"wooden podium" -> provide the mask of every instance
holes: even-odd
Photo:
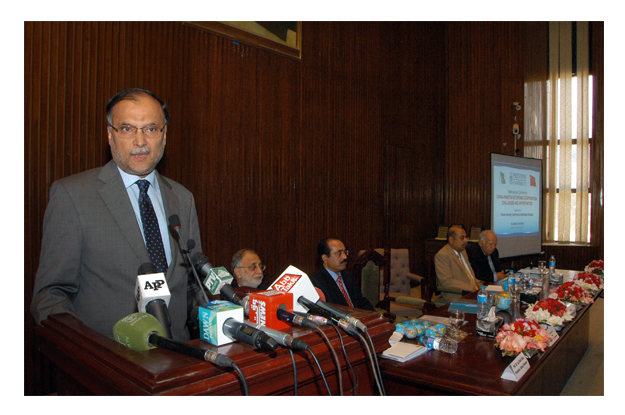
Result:
[[[163,349],[154,349],[142,352],[136,352],[89,328],[68,313],[51,316],[36,328],[39,341],[39,350],[58,367],[57,386],[59,395],[243,395],[242,380],[236,371]],[[245,377],[250,395],[294,395],[294,369],[289,350],[280,346],[273,352],[254,349],[249,345],[237,342],[217,347],[200,340],[193,340],[187,343],[227,355],[236,363]],[[376,394],[371,364],[367,352],[360,339],[341,331],[342,340],[353,371],[353,377],[341,347],[341,339],[331,326],[320,328],[328,337],[340,363],[344,395],[353,395],[356,387],[357,396]],[[311,347],[320,364],[333,396],[339,394],[337,365],[328,344],[319,332],[294,326],[285,331],[293,336],[301,339]],[[314,359],[308,351],[293,351],[297,372],[298,395],[328,395],[327,390]],[[389,346],[388,340],[396,327],[377,313],[354,309],[348,311],[364,323],[378,355]]]

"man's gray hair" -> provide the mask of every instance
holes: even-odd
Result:
[[[479,240],[483,242],[484,242],[485,239],[487,235],[493,233],[491,234],[497,235],[491,230],[483,230],[479,235]]]
[[[234,277],[235,275],[235,268],[239,267],[241,263],[242,259],[245,255],[245,254],[250,253],[257,255],[258,255],[254,250],[250,249],[241,249],[235,253],[232,259],[231,266],[231,272]]]

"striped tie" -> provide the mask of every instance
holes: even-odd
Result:
[[[350,307],[353,307],[353,304],[350,299],[343,282],[341,275],[339,273],[337,280],[337,282],[341,291],[347,302]]]

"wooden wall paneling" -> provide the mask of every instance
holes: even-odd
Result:
[[[379,46],[364,39],[376,39],[378,24],[349,23],[306,22],[303,29],[309,36],[309,41],[304,42],[302,52],[302,179],[301,204],[303,208],[299,222],[309,224],[298,236],[302,256],[309,258],[307,270],[315,270],[314,255],[316,244],[322,238],[333,235],[340,238],[352,251],[372,247],[383,234],[382,209],[382,167],[383,145],[380,137]]]
[[[489,168],[491,152],[504,152],[511,155],[515,146],[511,132],[513,121],[512,102],[523,102],[522,66],[520,62],[521,41],[519,23],[501,22],[453,22],[448,24],[446,53],[448,73],[447,123],[446,130],[447,160],[445,176],[446,222],[462,224],[468,229],[472,225],[490,226],[490,177]],[[517,117],[520,125],[522,118],[521,112]]]

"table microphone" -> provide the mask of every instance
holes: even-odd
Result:
[[[229,367],[234,367],[234,362],[225,355],[164,337],[164,331],[156,318],[148,313],[133,313],[123,318],[116,323],[113,328],[113,334],[116,341],[134,350],[139,352],[158,347],[213,363],[220,366]]]

